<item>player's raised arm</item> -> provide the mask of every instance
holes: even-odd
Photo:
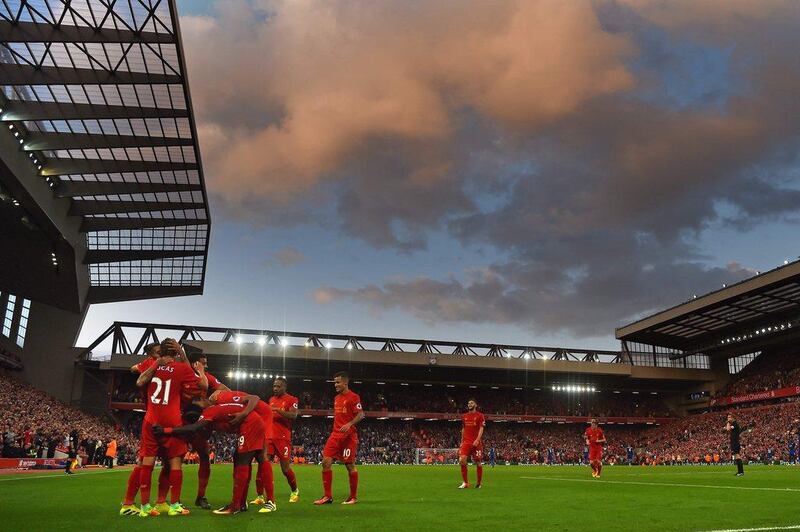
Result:
[[[246,405],[243,411],[235,415],[230,421],[231,425],[235,426],[242,422],[257,406],[260,400],[259,396],[253,394],[249,394],[244,397],[245,402],[246,400]]]
[[[171,427],[164,428],[158,425],[153,426],[153,433],[158,436],[163,435],[171,435],[178,436],[192,434],[202,429],[211,423],[211,420],[201,418],[198,421],[192,424],[175,427],[169,428]]]
[[[150,367],[138,376],[136,383],[137,387],[143,387],[149,384],[154,374],[157,369],[161,364],[164,357],[160,357],[155,364]]]

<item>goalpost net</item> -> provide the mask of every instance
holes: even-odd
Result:
[[[458,463],[459,453],[459,448],[415,448],[415,464],[420,465],[434,465],[453,464]]]

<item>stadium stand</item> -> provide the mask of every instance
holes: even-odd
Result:
[[[484,413],[492,414],[582,416],[612,417],[617,416],[668,417],[670,413],[668,406],[661,400],[651,395],[635,396],[624,396],[605,393],[588,393],[568,399],[549,391],[529,392],[511,389],[492,389],[449,388],[442,385],[427,387],[417,385],[412,388],[399,385],[378,385],[374,383],[356,384],[364,409],[372,411],[457,413],[462,411],[470,397],[480,395],[479,402]],[[297,388],[291,391],[299,397],[301,409],[328,409],[333,402],[334,392],[319,382],[315,383],[298,383]],[[142,398],[135,386],[135,378],[126,376],[124,380],[118,381],[113,394],[113,401],[141,403]],[[246,383],[240,389],[258,394],[263,392]]]
[[[756,356],[752,362],[745,366],[725,388],[718,393],[719,396],[735,396],[778,389],[789,386],[800,385],[800,360],[794,350],[765,354]]]
[[[119,444],[118,462],[131,461],[138,448],[138,439],[132,434],[106,420],[85,413],[66,404],[14,377],[0,374],[0,403],[3,407],[0,411],[0,429],[2,433],[2,457],[7,458],[53,458],[57,451],[64,452],[71,446],[78,449],[85,463],[97,462],[94,455],[103,456],[100,452],[103,443],[115,438]]]

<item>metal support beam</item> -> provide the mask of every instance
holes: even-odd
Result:
[[[172,172],[177,171],[198,170],[198,164],[192,163],[145,161],[109,160],[93,159],[82,159],[48,158],[46,166],[40,173],[44,176],[52,176],[74,174],[90,174],[107,173],[165,171]]]
[[[17,86],[24,85],[57,85],[88,84],[111,85],[138,84],[181,84],[183,80],[180,76],[172,74],[160,74],[156,73],[101,70],[92,69],[43,66],[39,67],[22,64],[0,63],[0,79],[3,85]]]
[[[185,257],[204,256],[204,250],[195,251],[193,250],[89,250],[86,254],[83,263],[87,265],[92,264],[109,263],[144,260],[153,260]]]
[[[184,286],[180,287],[168,286],[110,286],[108,287],[96,286],[90,288],[87,298],[87,303],[100,303],[138,300],[196,295],[202,294],[203,290],[201,286]]]
[[[172,146],[192,146],[194,141],[190,138],[183,138],[148,136],[85,134],[59,133],[34,133],[25,138],[24,151],[84,149],[119,148],[153,147]]]
[[[167,219],[147,218],[117,218],[89,217],[83,219],[80,229],[82,233],[103,231],[130,230],[150,228],[177,227],[208,225],[208,220]]]
[[[196,203],[149,202],[143,201],[112,201],[90,200],[73,200],[68,214],[73,215],[109,214],[114,213],[130,213],[160,211],[171,211],[191,209],[202,209],[204,204]]]
[[[187,118],[189,114],[187,109],[179,109],[119,106],[115,105],[100,105],[76,103],[65,103],[10,100],[5,108],[0,120],[7,121],[41,120],[56,119],[121,119],[168,118]]]
[[[120,182],[74,181],[61,181],[55,191],[56,197],[97,196],[128,194],[195,191],[199,191],[203,189],[200,184],[176,183],[154,183]]]
[[[62,25],[57,26],[49,23],[20,22],[14,23],[0,19],[0,42],[19,43],[59,42],[64,43],[154,43],[166,44],[175,42],[175,36],[167,33],[143,32],[136,32],[111,28],[103,28],[99,30],[89,27],[82,26]]]

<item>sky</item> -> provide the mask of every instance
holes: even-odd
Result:
[[[114,320],[570,347],[615,349],[613,329],[640,317],[798,258],[798,208],[800,204],[800,83],[800,2],[772,0],[571,0],[427,0],[354,2],[346,0],[177,0],[213,224],[204,296],[99,305],[90,308],[78,344],[87,345]]]

